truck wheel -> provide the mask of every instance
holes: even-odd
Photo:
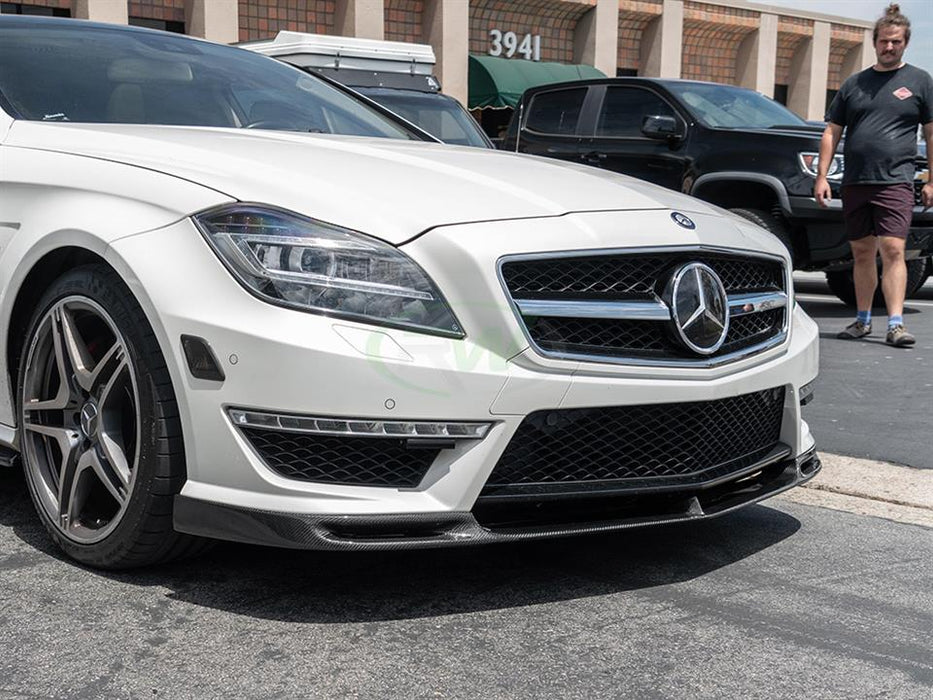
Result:
[[[826,280],[831,291],[845,304],[853,307],[857,305],[855,295],[853,273],[851,268],[844,270],[826,271]],[[907,274],[906,293],[905,298],[911,298],[923,285],[928,275],[928,262],[926,258],[913,259],[906,262]],[[880,271],[879,280],[872,303],[872,307],[884,307],[885,301],[880,282]]]
[[[792,239],[786,223],[780,218],[766,211],[758,209],[732,208],[731,212],[748,220],[773,234],[787,249],[791,257],[792,263],[796,263],[796,257]]]
[[[162,353],[142,309],[121,279],[105,266],[92,265],[72,270],[54,282],[38,303],[29,327],[18,377],[17,399],[22,437],[22,458],[30,493],[41,520],[56,544],[71,557],[87,565],[110,569],[142,566],[193,553],[203,542],[175,532],[172,525],[172,501],[185,480],[185,458],[175,396]]]
[[[926,264],[924,273],[919,285],[918,290],[925,284],[927,280],[933,273],[933,257],[926,257]]]

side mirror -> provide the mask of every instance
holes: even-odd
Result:
[[[643,118],[641,130],[646,137],[658,140],[668,140],[682,138],[683,134],[680,126],[675,117],[664,115],[650,115]]]

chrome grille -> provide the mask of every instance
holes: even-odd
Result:
[[[653,253],[637,255],[580,256],[506,262],[502,267],[502,273],[507,287],[514,298],[538,298],[555,294],[568,295],[578,298],[631,298],[636,297],[651,298],[661,291],[657,289],[658,281],[677,264],[696,260],[706,263],[716,271],[728,292],[760,290],[778,291],[784,289],[784,277],[781,263],[751,258],[741,258],[683,253]]]
[[[559,353],[582,353],[601,354],[608,350],[623,352],[632,356],[665,358],[683,352],[665,331],[663,324],[653,321],[538,317],[528,324],[529,332],[536,338],[538,346],[550,352]],[[760,313],[733,318],[728,337],[719,354],[733,353],[766,340],[782,328],[784,317],[784,310],[773,310]]]
[[[765,341],[779,333],[784,323],[785,309],[774,309],[766,311],[734,317],[731,322],[729,335],[720,352],[722,354],[733,353]]]
[[[543,355],[575,359],[642,364],[713,365],[734,360],[774,346],[785,338],[789,312],[785,267],[779,259],[700,249],[663,250],[618,254],[511,257],[501,262],[501,277],[534,348]],[[664,288],[676,270],[691,262],[703,262],[715,271],[727,293],[730,309],[730,330],[718,352],[702,357],[684,347],[674,336],[670,307],[662,300]]]
[[[664,267],[664,261],[647,259],[629,259],[619,256],[608,258],[564,258],[503,264],[503,273],[507,286],[514,296],[538,295],[555,293],[629,296],[633,295],[650,296],[654,284]]]

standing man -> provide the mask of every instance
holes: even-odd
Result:
[[[871,334],[871,305],[877,282],[876,254],[880,252],[883,267],[882,284],[888,315],[887,344],[900,347],[914,345],[915,339],[904,327],[902,314],[906,288],[905,244],[910,225],[914,200],[913,182],[917,127],[922,125],[928,156],[928,166],[933,169],[933,80],[926,71],[904,63],[902,59],[910,38],[910,22],[900,11],[899,4],[892,3],[875,25],[873,35],[877,61],[875,65],[849,77],[844,83],[832,103],[826,116],[827,126],[822,137],[814,196],[821,207],[832,198],[826,175],[844,128],[846,132],[844,173],[841,193],[846,230],[854,258],[853,273],[858,312],[856,320],[837,335],[844,339],[857,339]],[[927,183],[922,189],[922,204],[926,207],[933,205],[933,183]]]

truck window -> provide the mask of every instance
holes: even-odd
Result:
[[[666,116],[677,117],[671,106],[655,93],[645,89],[634,87],[608,87],[597,122],[596,136],[630,138],[642,137],[641,128],[645,116]]]
[[[716,128],[771,128],[777,126],[803,126],[807,123],[800,117],[775,101],[749,89],[717,84],[684,81],[670,84],[669,89],[686,104],[698,119],[708,126]]]
[[[542,93],[534,96],[528,110],[528,115],[525,121],[525,127],[530,130],[541,133],[571,135],[575,133],[584,101],[587,91],[586,87],[563,90],[557,90]]]

